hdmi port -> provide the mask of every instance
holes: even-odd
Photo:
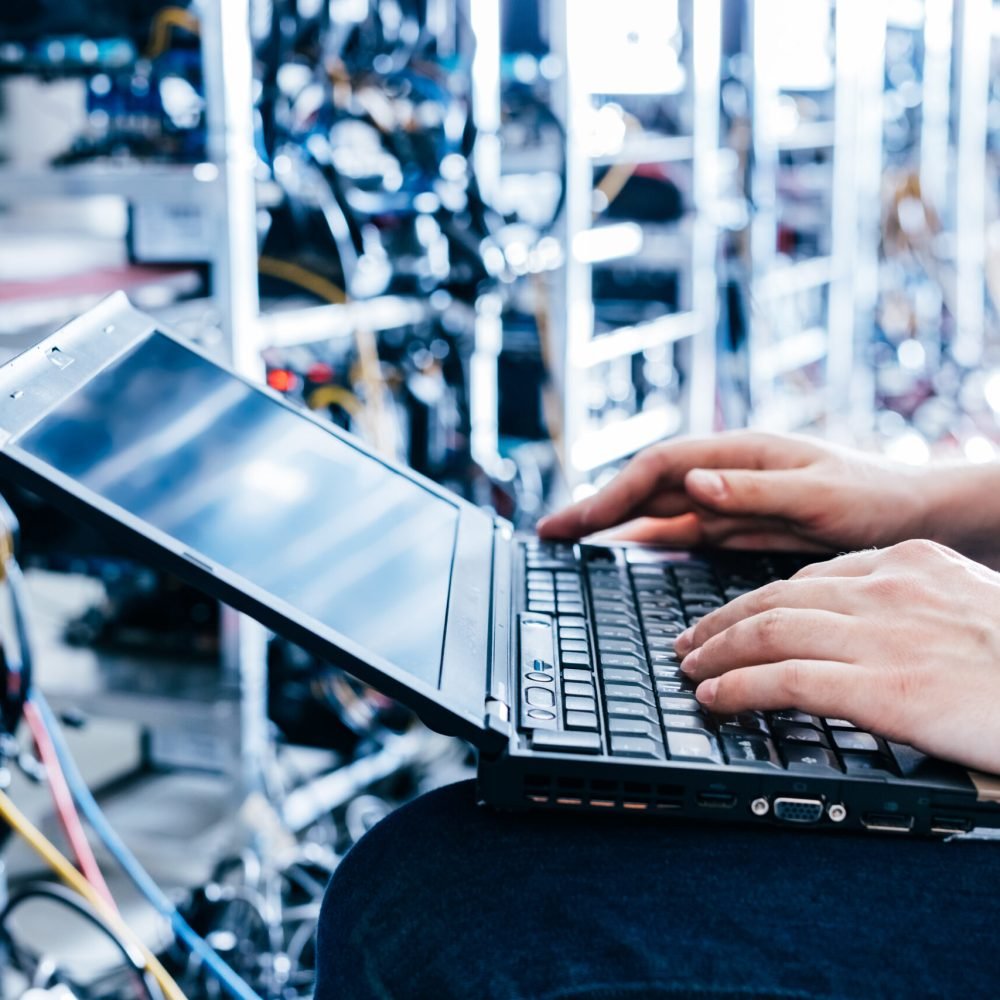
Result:
[[[912,831],[914,824],[914,817],[903,814],[875,813],[867,813],[862,816],[861,822],[865,828],[872,831],[905,833]]]
[[[717,792],[702,792],[697,795],[697,804],[702,807],[727,809],[735,807],[737,803],[737,797],[733,794]]]

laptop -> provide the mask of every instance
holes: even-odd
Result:
[[[25,486],[61,508],[123,538],[139,557],[184,579],[412,708],[431,729],[466,739],[477,747],[480,800],[497,808],[670,817],[917,835],[950,835],[1000,825],[1000,781],[920,754],[840,720],[819,718],[793,710],[722,717],[703,712],[679,666],[672,642],[684,627],[737,595],[793,572],[800,564],[783,555],[668,551],[646,547],[548,543],[516,536],[507,522],[374,453],[353,437],[217,364],[116,294],[0,368],[0,476]]]

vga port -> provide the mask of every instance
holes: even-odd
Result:
[[[783,822],[802,824],[810,824],[819,822],[823,815],[824,807],[820,799],[779,797],[773,801],[773,812],[776,819]]]

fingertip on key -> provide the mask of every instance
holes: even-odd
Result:
[[[716,701],[718,685],[719,683],[718,678],[712,678],[701,683],[696,690],[695,694],[699,702],[706,706],[710,706]]]
[[[683,656],[689,652],[693,645],[693,628],[688,628],[675,639],[674,647],[675,651],[678,655]]]

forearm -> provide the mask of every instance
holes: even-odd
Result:
[[[926,498],[923,536],[941,543],[994,568],[1000,568],[1000,463],[987,463],[982,465],[964,464],[933,466],[927,469],[922,485]]]

